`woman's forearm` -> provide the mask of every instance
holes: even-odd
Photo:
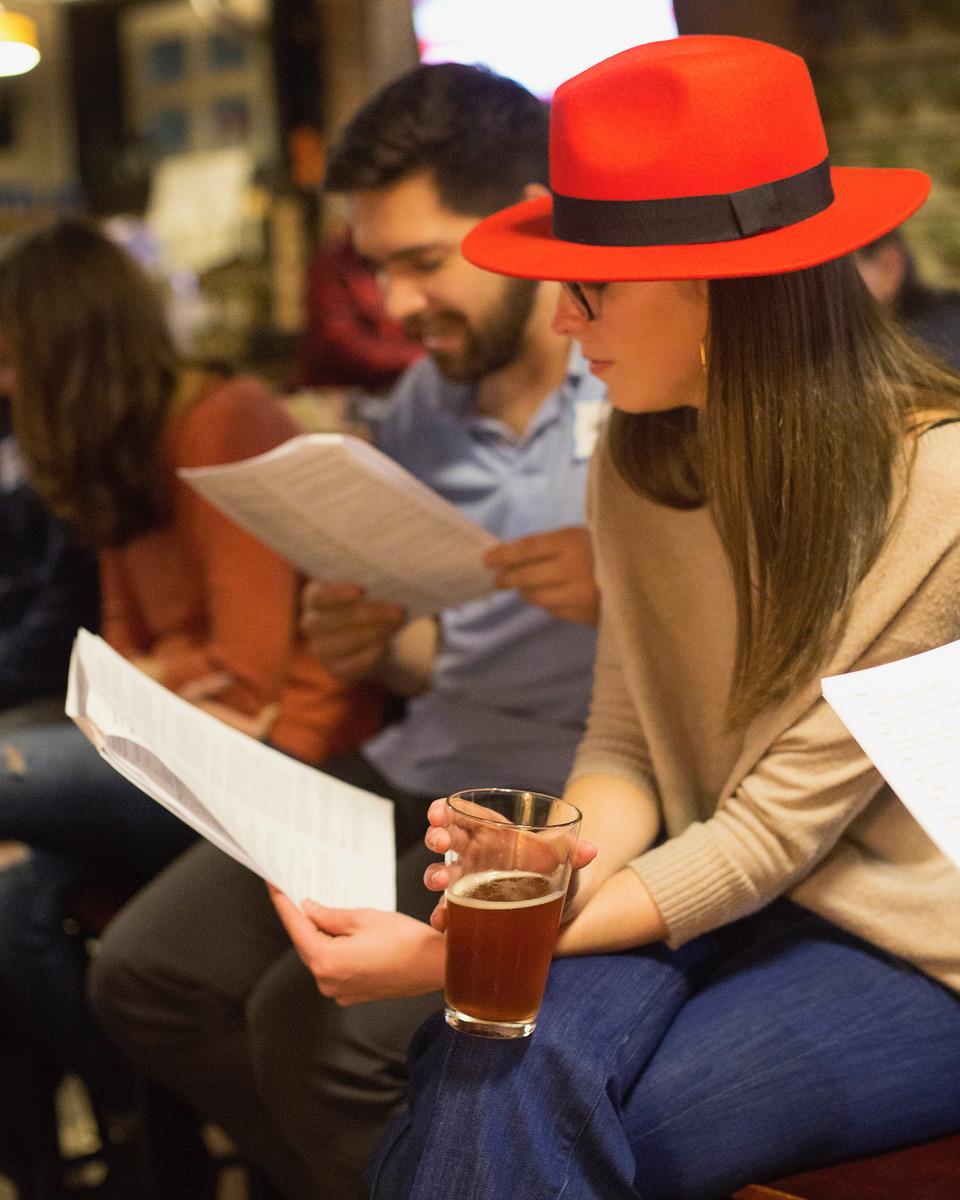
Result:
[[[662,940],[667,936],[667,929],[649,892],[637,873],[626,866],[608,878],[595,890],[574,919],[562,926],[556,950],[558,956],[614,952]]]
[[[566,799],[580,809],[583,815],[580,836],[597,847],[597,855],[593,862],[576,874],[566,911],[568,915],[576,916],[605,883],[630,861],[653,845],[659,829],[659,813],[655,804],[643,790],[629,780],[611,774],[593,773],[580,776],[570,783],[564,793]]]

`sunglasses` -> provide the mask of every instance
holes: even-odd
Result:
[[[593,322],[599,315],[599,301],[602,285],[596,284],[583,284],[571,281],[563,281],[562,285],[581,315],[588,321]],[[587,288],[596,289],[596,297],[592,303],[587,293]]]

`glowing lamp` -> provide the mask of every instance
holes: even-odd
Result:
[[[0,7],[0,76],[12,76],[22,74],[36,66],[40,59],[39,43],[36,23],[31,18],[19,13],[8,11]]]

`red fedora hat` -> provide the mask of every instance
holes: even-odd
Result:
[[[550,151],[552,195],[518,204],[484,219],[464,240],[463,254],[477,266],[515,277],[587,281],[704,278],[770,274],[802,269],[843,255],[892,230],[923,203],[931,184],[924,172],[900,169],[830,167],[822,122],[807,67],[800,57],[767,43],[737,37],[692,35],[632,48],[599,63],[559,86],[552,105]]]

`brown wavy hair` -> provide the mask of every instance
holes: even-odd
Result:
[[[171,484],[161,442],[175,392],[179,367],[156,286],[124,251],[90,223],[64,218],[15,244],[0,260],[0,331],[16,375],[11,411],[13,428],[34,485],[51,510],[74,527],[81,538],[93,547],[117,546],[170,520]]]
[[[727,716],[731,726],[743,725],[770,703],[813,678],[841,637],[855,591],[881,550],[888,531],[898,463],[908,470],[914,439],[908,436],[931,413],[960,414],[960,379],[890,321],[868,294],[849,257],[790,274],[710,281],[707,398],[704,410],[682,409],[662,414],[613,413],[608,431],[614,465],[631,487],[661,503],[683,509],[708,504],[731,562],[737,605],[737,648]]]

